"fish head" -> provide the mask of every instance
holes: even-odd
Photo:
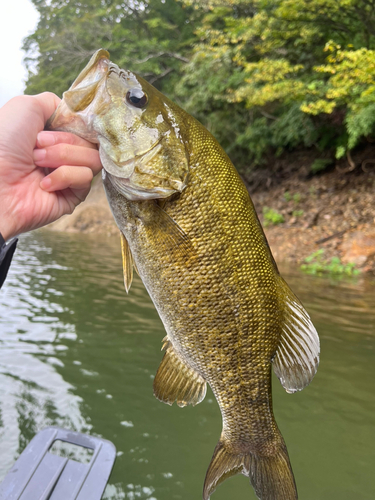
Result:
[[[116,189],[128,199],[135,200],[166,198],[177,192],[181,192],[186,186],[189,168],[187,150],[175,105],[144,79],[129,71],[123,70],[109,60],[109,53],[101,48],[95,53],[69,89],[63,94],[63,98],[58,107],[47,123],[46,129],[71,132],[99,145],[99,152],[103,168]]]

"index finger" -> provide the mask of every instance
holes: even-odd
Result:
[[[90,142],[74,134],[68,132],[52,131],[43,131],[38,134],[37,139],[36,146],[39,148],[44,148],[64,143],[65,144],[84,147],[93,149],[97,149],[97,145]]]
[[[14,136],[19,136],[22,130],[22,143],[19,139],[19,147],[23,154],[27,155],[29,150],[34,148],[36,136],[44,127],[48,119],[54,112],[60,101],[59,97],[49,91],[35,96],[24,95],[15,97],[8,101],[0,110],[1,119],[0,120],[0,126],[3,144],[12,144],[14,141]]]
[[[45,92],[32,96],[38,103],[43,113],[44,119],[44,124],[50,118],[56,109],[59,104],[61,100],[58,96],[51,92]]]

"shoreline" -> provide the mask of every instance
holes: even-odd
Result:
[[[343,264],[352,263],[361,271],[375,274],[375,203],[373,203],[375,187],[375,169],[365,172],[359,170],[343,173],[336,169],[314,176],[306,175],[306,169],[300,168],[272,187],[264,187],[253,190],[248,184],[249,192],[262,224],[276,262],[292,263],[300,266],[308,256],[320,249],[324,250],[324,259],[329,260],[333,257],[338,257]],[[65,216],[47,227],[48,230],[67,232],[95,233],[110,236],[117,235],[119,231],[113,219],[99,175],[93,182],[93,187],[87,198],[71,215]],[[275,224],[271,222],[267,225],[267,211],[264,207],[272,210],[271,215],[279,214],[285,222]]]

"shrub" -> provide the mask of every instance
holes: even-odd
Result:
[[[339,257],[333,257],[329,260],[324,258],[324,249],[319,249],[304,259],[304,263],[300,266],[302,270],[309,274],[317,275],[326,274],[354,276],[360,274],[360,270],[356,267],[354,263],[348,263],[346,264],[342,263]]]
[[[271,208],[264,206],[266,207],[263,207],[264,226],[267,227],[270,225],[277,225],[284,222],[285,220],[282,214]]]
[[[295,217],[299,217],[303,215],[304,213],[304,211],[302,210],[294,210],[292,213],[293,216]]]

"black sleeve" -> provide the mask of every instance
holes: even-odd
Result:
[[[10,243],[6,244],[4,239],[0,232],[0,288],[1,288],[6,278],[11,262],[13,255],[17,245],[18,239],[15,238],[10,241]]]

